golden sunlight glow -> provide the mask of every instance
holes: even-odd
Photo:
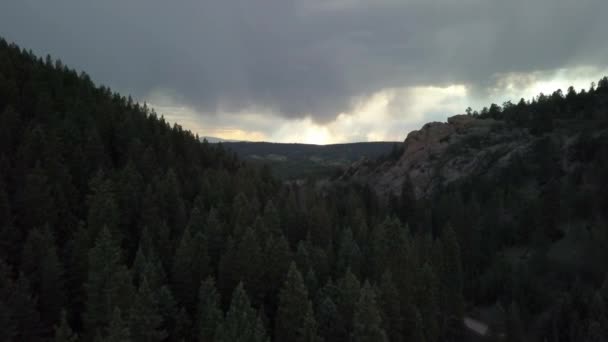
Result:
[[[540,93],[548,95],[560,88],[564,93],[571,84],[579,91],[583,88],[587,89],[592,81],[597,81],[598,75],[608,74],[608,70],[600,70],[589,67],[574,68],[526,73],[506,73],[494,75],[493,86],[486,88],[483,96],[474,96],[464,84],[453,84],[445,86],[421,86],[386,88],[352,100],[351,109],[337,114],[334,120],[323,124],[315,122],[310,114],[301,118],[291,119],[265,108],[250,108],[237,112],[201,113],[192,108],[177,105],[171,96],[161,92],[153,94],[147,99],[159,114],[164,113],[167,121],[175,122],[200,135],[232,140],[263,141],[294,143],[326,144],[359,141],[388,141],[403,140],[411,130],[417,129],[428,121],[443,121],[450,116],[463,113],[465,108],[469,106],[477,110],[492,103],[500,104],[508,100],[515,102],[521,98],[530,99]]]

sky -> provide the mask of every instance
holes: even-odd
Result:
[[[468,106],[476,109],[510,100],[514,102],[573,86],[579,91],[608,74],[608,19],[608,1],[604,0],[198,0],[115,0],[93,1],[71,0],[4,0],[0,5],[0,36],[42,56],[49,54],[75,69],[85,71],[97,82],[146,103],[166,118],[200,135],[226,139],[327,144],[358,141],[403,140],[409,132],[430,121],[443,121],[450,116],[463,113]]]

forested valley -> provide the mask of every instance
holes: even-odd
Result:
[[[533,159],[507,166],[499,178],[471,178],[440,189],[430,197],[418,197],[407,180],[388,200],[377,196],[370,186],[342,181],[320,186],[277,181],[268,167],[243,162],[221,144],[200,143],[198,137],[176,124],[172,125],[147,106],[94,83],[87,74],[70,69],[57,59],[43,58],[0,39],[0,341],[466,341],[476,339],[516,341],[605,341],[608,337],[608,225],[608,79],[586,91],[542,95],[533,101],[492,107],[470,114],[480,120],[493,119],[538,136],[557,132],[565,120],[582,133],[571,145],[578,166],[564,171],[551,139],[539,140]],[[488,336],[473,336],[463,324],[463,318],[490,306],[499,314]],[[533,181],[543,191],[533,196],[523,190]]]

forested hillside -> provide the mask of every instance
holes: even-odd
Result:
[[[430,123],[409,134],[403,145],[403,154],[396,159],[353,165],[342,178],[370,187],[403,222],[438,235],[447,221],[453,226],[461,245],[464,276],[464,292],[469,308],[469,314],[487,323],[496,330],[514,334],[525,331],[529,341],[568,341],[603,340],[607,334],[605,308],[608,303],[608,249],[608,78],[603,78],[598,84],[578,93],[571,87],[564,96],[559,90],[548,96],[542,94],[530,101],[520,100],[516,106],[509,101],[502,106],[494,104],[477,112],[452,117],[445,123]]]
[[[321,145],[290,143],[247,142],[222,142],[225,148],[236,153],[241,159],[256,164],[270,166],[273,173],[277,178],[288,180],[308,178],[319,178],[340,175],[351,164],[363,158],[373,160],[381,158],[388,158],[396,149],[400,142],[365,142]]]
[[[168,123],[151,110],[103,86],[96,86],[85,73],[79,73],[48,57],[43,59],[0,39],[0,335],[1,341],[462,341],[470,338],[461,321],[467,312],[474,315],[481,307],[496,306],[500,314],[493,331],[506,333],[508,341],[600,341],[608,336],[606,312],[608,301],[606,208],[607,144],[605,138],[606,84],[584,93],[521,105],[517,116],[509,108],[483,111],[480,121],[488,116],[540,136],[560,126],[539,124],[555,111],[548,103],[577,103],[561,114],[590,130],[573,145],[579,168],[562,174],[549,144],[540,146],[533,164],[526,160],[501,175],[489,178],[467,178],[438,190],[432,198],[416,196],[412,183],[406,181],[387,202],[368,185],[340,181],[324,187],[281,185],[267,168],[244,163],[219,145],[203,143],[194,135]],[[533,187],[542,193],[522,191],[531,181],[543,183]]]
[[[332,193],[316,193],[311,189],[281,188],[266,169],[250,168],[223,151],[220,145],[200,143],[194,135],[168,123],[145,107],[104,87],[96,87],[86,74],[70,70],[57,60],[41,59],[1,40],[0,45],[0,89],[1,169],[0,204],[1,239],[0,330],[4,341],[68,340],[133,341],[189,340],[246,341],[394,340],[425,338],[430,341],[459,334],[463,305],[458,243],[451,229],[434,242],[429,235],[412,236],[406,226],[376,207],[371,194],[353,188],[337,189]]]

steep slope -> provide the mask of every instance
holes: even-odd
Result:
[[[409,258],[426,240],[410,240],[410,229],[377,205],[373,197],[356,187],[334,188],[322,193],[305,181],[282,183],[273,178],[270,169],[241,161],[221,144],[207,143],[177,125],[170,125],[150,109],[103,86],[96,86],[85,73],[79,73],[48,57],[44,60],[0,38],[0,341],[74,340],[77,333],[81,340],[180,341],[271,341],[294,340],[293,332],[306,340],[345,341],[366,339],[364,326],[372,326],[379,336],[388,336],[392,341],[417,340],[424,334],[434,337],[428,341],[444,340],[460,331],[460,324],[438,326],[435,321],[462,316],[462,283],[440,287],[454,298],[456,306],[440,307],[439,284],[429,280],[461,276],[461,269],[442,268],[440,259],[429,265],[424,258]],[[456,266],[461,255],[453,230],[437,236],[436,253],[445,253]],[[401,306],[421,311],[420,323],[404,325],[406,316],[393,309]],[[410,293],[415,279],[428,284],[423,292]],[[381,322],[390,312],[391,322]],[[402,247],[412,244],[410,252]]]
[[[608,279],[605,264],[597,261],[607,258],[608,230],[608,80],[604,77],[596,88],[576,93],[571,88],[565,97],[559,90],[549,97],[542,95],[530,102],[520,101],[516,106],[508,103],[502,108],[494,105],[478,114],[453,116],[444,123],[430,123],[409,134],[403,144],[403,153],[397,158],[381,162],[364,161],[353,164],[341,178],[347,185],[350,180],[368,187],[403,221],[419,230],[431,230],[432,234],[443,231],[446,224],[454,227],[463,248],[464,290],[472,317],[490,325],[491,330],[509,332],[510,324],[524,316],[528,340],[561,340],[558,336],[569,336],[575,340],[582,340],[604,322],[603,305],[608,302]],[[585,318],[569,322],[570,312]],[[559,331],[549,331],[556,326],[563,326]]]
[[[586,139],[601,139],[606,133],[602,126],[583,121],[566,121],[555,123],[556,127],[552,131],[541,134],[532,134],[530,129],[511,125],[504,121],[491,118],[482,118],[465,115],[449,117],[446,123],[434,122],[426,124],[419,130],[410,132],[403,143],[403,152],[399,158],[378,163],[370,160],[363,160],[353,164],[341,178],[369,184],[381,198],[386,198],[392,194],[398,196],[406,179],[411,180],[416,198],[430,198],[439,190],[457,182],[472,178],[486,177],[490,178],[498,176],[515,162],[533,158],[540,142],[550,140],[556,158],[562,159],[558,164],[561,172],[571,172],[576,169],[577,150],[572,150]],[[529,160],[533,164],[539,160]]]
[[[526,131],[507,127],[504,122],[491,119],[484,120],[464,115],[449,117],[447,123],[436,122],[425,124],[420,130],[411,132],[404,141],[403,152],[400,158],[377,165],[372,162],[364,162],[354,165],[347,171],[345,176],[370,183],[374,189],[382,198],[390,194],[398,195],[402,185],[407,177],[411,179],[417,197],[428,197],[439,187],[447,185],[462,178],[492,172],[494,168],[506,165],[513,156],[528,149],[533,139]]]
[[[310,340],[341,341],[364,340],[366,330],[394,341],[462,341],[463,315],[487,324],[489,331],[506,331],[510,341],[555,341],[599,341],[607,338],[608,268],[608,206],[608,78],[588,92],[556,94],[501,108],[494,106],[480,114],[427,125],[385,159],[354,168],[343,179],[357,178],[382,193],[388,203],[379,202],[372,188],[344,182],[326,182],[317,188],[306,182],[278,183],[267,169],[241,162],[221,145],[199,142],[196,136],[158,117],[153,111],[105,88],[48,57],[46,61],[0,39],[0,341],[44,341],[52,339],[58,325],[56,340],[71,340],[75,332],[84,340],[121,338],[135,341],[246,340],[289,340],[291,332],[300,332]]]

